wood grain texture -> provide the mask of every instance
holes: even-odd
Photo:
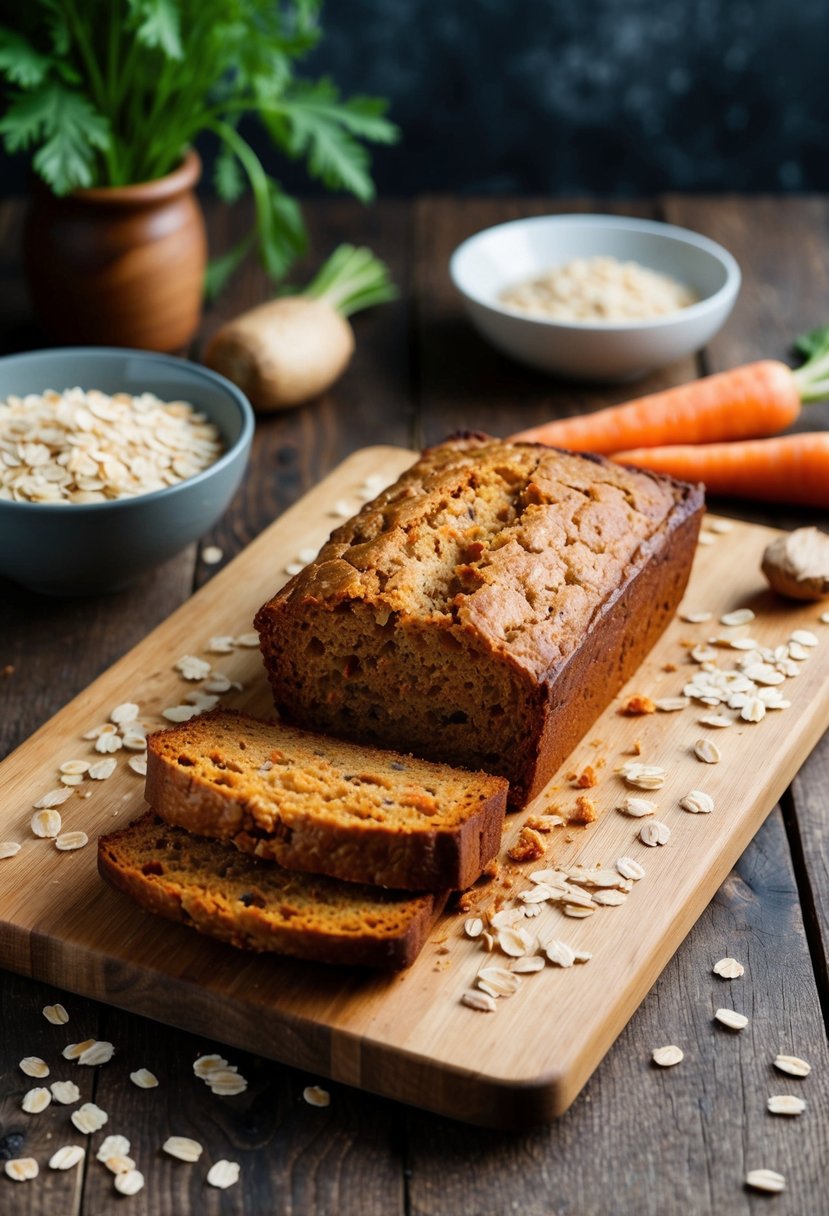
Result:
[[[789,1190],[772,1200],[775,1212],[791,1216],[823,1210],[822,1191],[829,1155],[824,1116],[829,1098],[829,1058],[798,904],[796,883],[780,814],[776,811],[764,825],[571,1110],[553,1125],[515,1136],[480,1130],[473,1137],[460,1124],[409,1110],[410,1216],[479,1216],[514,1211],[534,1216],[606,1216],[610,1212],[651,1216],[743,1216],[767,1210],[769,1199],[743,1189],[746,1170],[766,1166],[786,1174]],[[807,1099],[807,1111],[798,1121],[768,1115],[765,1100],[775,1093],[795,1093]],[[802,1055],[814,1065],[812,1075],[801,1082],[773,1070],[771,1060],[779,1051]],[[750,1024],[736,1037],[712,1023],[712,1012],[721,1004],[746,1012]],[[678,1066],[663,1071],[650,1063],[653,1048],[671,1042],[683,1047],[685,1058]],[[711,974],[712,964],[728,954],[739,959],[747,970],[741,979],[726,982]],[[555,1009],[549,1015],[549,1034],[557,1033]]]
[[[550,907],[533,925],[541,937],[555,935],[596,953],[592,963],[569,972],[549,970],[526,981],[519,996],[485,1018],[458,1003],[482,961],[479,944],[458,938],[459,917],[447,917],[416,964],[405,975],[368,977],[284,960],[249,958],[146,915],[99,882],[92,849],[62,856],[48,842],[32,841],[0,871],[1,961],[17,970],[203,1034],[209,1028],[224,1040],[383,1094],[471,1121],[515,1126],[560,1114],[569,1106],[826,726],[829,705],[817,693],[829,673],[829,646],[820,647],[795,681],[782,732],[771,713],[760,727],[741,723],[718,738],[725,761],[703,767],[689,749],[703,731],[695,722],[699,710],[627,720],[612,706],[595,725],[596,749],[582,743],[569,762],[578,770],[588,761],[607,766],[595,794],[603,818],[588,830],[561,831],[551,844],[556,863],[593,865],[628,852],[644,860],[649,875],[624,905],[575,924]],[[247,548],[239,558],[11,756],[0,770],[7,798],[2,835],[25,837],[27,809],[48,786],[60,760],[79,751],[78,737],[122,699],[134,699],[150,714],[178,701],[189,689],[172,669],[180,654],[202,650],[210,635],[245,631],[256,608],[285,577],[278,574],[302,547],[319,545],[330,528],[332,504],[350,497],[370,471],[403,469],[413,454],[387,448],[359,451]],[[751,602],[759,614],[750,631],[763,645],[784,641],[795,626],[814,623],[813,606],[786,608],[763,592],[757,564],[769,532],[738,525],[698,553],[687,602],[718,613]],[[645,757],[668,768],[668,779],[657,800],[673,834],[668,848],[649,851],[635,839],[639,825],[613,811],[625,788],[612,772],[638,738]],[[142,810],[142,783],[123,766],[86,801],[63,804],[64,828],[82,827],[93,838]],[[688,626],[676,621],[626,689],[661,696],[679,692],[692,666],[666,674],[663,664],[683,661],[683,639],[707,637],[712,626]],[[267,712],[269,699],[257,652],[240,650],[217,666],[246,687],[229,702],[254,712]],[[690,816],[677,809],[678,798],[695,786],[708,790],[719,805],[714,817]],[[526,812],[535,814],[553,799],[572,811],[575,792],[560,773]],[[539,1033],[552,1000],[561,1037],[551,1041]],[[442,971],[436,948],[449,934],[451,971]],[[505,837],[511,844],[525,816],[513,816]]]

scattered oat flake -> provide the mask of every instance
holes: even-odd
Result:
[[[5,1161],[4,1169],[7,1176],[13,1180],[19,1182],[31,1180],[38,1176],[39,1170],[37,1161],[34,1158],[29,1157],[25,1158],[17,1158]]]
[[[330,514],[339,518],[349,518],[354,514],[353,509],[349,503],[344,500],[338,500],[332,507]]]
[[[30,822],[31,831],[36,837],[47,839],[54,838],[60,833],[62,822],[60,813],[56,810],[37,810],[32,816]]]
[[[124,702],[113,709],[110,714],[111,721],[119,726],[123,726],[134,721],[138,718],[140,711],[140,706],[132,702]]]
[[[811,1065],[806,1061],[801,1058],[794,1056],[782,1054],[778,1054],[773,1061],[775,1068],[789,1075],[802,1078],[810,1074],[811,1069]]]
[[[478,917],[470,917],[464,923],[464,932],[466,936],[473,939],[479,937],[483,931],[483,920]]]
[[[201,553],[201,557],[203,562],[208,565],[214,565],[221,562],[224,555],[222,549],[214,545],[209,545],[204,547]]]
[[[190,655],[185,655],[174,664],[174,668],[187,680],[199,681],[206,678],[209,674],[211,669],[210,663],[200,658]]]
[[[463,993],[460,999],[462,1004],[474,1010],[485,1012],[494,1012],[497,1007],[495,998],[488,994],[480,990],[470,989]],[[303,1096],[307,1102],[309,1100],[307,1096],[309,1091],[305,1090]],[[320,1104],[311,1102],[311,1104]]]
[[[169,707],[162,710],[162,716],[167,720],[176,723],[180,723],[188,720],[197,715],[200,711],[195,705],[179,705],[177,706]]]
[[[544,946],[544,953],[551,964],[564,968],[570,968],[575,962],[575,951],[566,943],[558,939],[549,939]]]
[[[732,532],[734,525],[732,521],[724,519],[711,519],[706,521],[706,526],[712,531],[718,534],[724,534]]]
[[[125,1156],[129,1154],[131,1146],[130,1141],[122,1135],[114,1134],[106,1136],[99,1146],[96,1155],[98,1161],[105,1162],[109,1157],[118,1156]]]
[[[63,1049],[62,1054],[63,1058],[69,1060],[77,1060],[83,1052],[94,1045],[97,1040],[89,1039],[79,1043],[69,1044]]]
[[[147,759],[146,755],[136,755],[130,757],[128,761],[128,767],[134,772],[140,776],[147,776]]]
[[[240,635],[236,637],[236,646],[246,648],[258,648],[260,644],[260,638],[258,632],[252,631]]]
[[[64,788],[56,788],[39,798],[33,805],[34,810],[53,808],[62,805],[71,795],[71,791]]]
[[[211,1072],[228,1067],[228,1061],[217,1054],[209,1054],[197,1058],[194,1062],[193,1067],[193,1071],[195,1075],[203,1079]]]
[[[54,1025],[62,1025],[68,1022],[69,1016],[64,1006],[59,1003],[52,1005],[48,1005],[43,1008],[42,1012],[47,1021]]]
[[[240,1174],[240,1163],[223,1159],[214,1163],[208,1172],[206,1179],[207,1183],[215,1188],[226,1189],[238,1182]]]
[[[477,979],[478,984],[492,995],[498,997],[509,997],[515,994],[520,986],[521,982],[519,975],[511,968],[507,968],[494,965],[487,965],[480,969]]]
[[[655,765],[649,765],[636,761],[628,761],[619,768],[619,775],[629,784],[639,788],[651,790],[661,788],[667,776],[667,771]]]
[[[27,1056],[20,1060],[19,1065],[20,1070],[26,1075],[31,1077],[40,1078],[48,1076],[50,1071],[48,1064],[42,1059],[36,1056]]]
[[[198,1161],[203,1151],[202,1146],[196,1141],[190,1138],[181,1136],[169,1136],[162,1145],[162,1150],[177,1159],[191,1163]]]
[[[785,1188],[785,1176],[770,1169],[762,1168],[750,1171],[746,1174],[745,1183],[751,1188],[770,1193],[781,1193]]]
[[[69,760],[63,762],[59,767],[59,772],[65,775],[76,776],[85,774],[88,770],[90,766],[88,761],[84,760]]]
[[[747,1025],[749,1020],[746,1016],[728,1008],[720,1008],[715,1011],[714,1017],[718,1022],[730,1029],[737,1031],[742,1029]]]
[[[646,872],[644,867],[640,863],[629,857],[624,856],[617,859],[614,866],[622,877],[634,881],[639,881],[644,877]]]
[[[825,624],[829,624],[829,612],[825,612],[821,614],[819,619],[821,623]]]
[[[809,648],[819,646],[819,640],[815,634],[807,630],[795,630],[791,635],[790,641],[794,642],[800,645]]]
[[[232,1096],[244,1092],[248,1086],[247,1080],[239,1074],[235,1066],[224,1069],[217,1069],[210,1072],[205,1079],[208,1086],[214,1094],[221,1096]]]
[[[789,1116],[797,1116],[803,1113],[806,1108],[806,1103],[804,1099],[794,1095],[775,1095],[768,1098],[767,1107],[770,1113],[775,1114]]]
[[[58,850],[63,851],[73,851],[86,846],[89,840],[88,835],[84,832],[79,830],[75,830],[58,835],[55,840],[55,845]]]
[[[535,938],[528,930],[517,927],[500,929],[497,937],[498,945],[503,952],[512,957],[520,957],[529,953],[533,950],[535,943]]]
[[[112,1173],[116,1175],[122,1175],[136,1169],[136,1163],[134,1159],[124,1154],[113,1154],[103,1158],[99,1158],[107,1169]]]
[[[744,966],[735,959],[730,957],[726,957],[719,960],[713,967],[713,973],[724,979],[734,979],[742,976],[745,970]]]
[[[94,1066],[108,1062],[114,1054],[115,1049],[111,1042],[103,1041],[93,1041],[92,1044],[84,1049],[77,1058],[78,1065],[83,1065]]]
[[[80,1091],[77,1085],[71,1081],[56,1081],[51,1084],[50,1088],[55,1101],[63,1105],[71,1105],[80,1100]]]
[[[714,808],[714,801],[712,797],[703,791],[697,790],[693,790],[679,800],[679,806],[684,810],[693,814],[708,814],[713,812]]]
[[[34,1114],[38,1114],[45,1110],[51,1103],[52,1096],[48,1088],[42,1087],[35,1087],[25,1094],[21,1104],[22,1109],[25,1113]]]
[[[149,1069],[142,1068],[130,1073],[130,1079],[138,1088],[147,1089],[158,1087],[159,1083],[157,1078]]]
[[[518,974],[533,973],[543,969],[545,965],[545,959],[538,955],[530,955],[519,958],[513,959],[509,966],[510,971]]]
[[[641,842],[649,847],[654,847],[667,844],[671,834],[670,829],[665,823],[657,820],[652,820],[643,824],[639,831],[639,838]]]
[[[684,1057],[684,1053],[681,1048],[675,1045],[666,1045],[653,1050],[652,1055],[653,1062],[662,1067],[671,1067],[681,1062]]]
[[[12,841],[2,841],[0,844],[0,859],[6,859],[17,855],[22,847],[20,843]]]
[[[722,729],[727,728],[733,725],[733,720],[722,715],[714,714],[703,715],[699,720],[699,724],[718,729]]]
[[[706,531],[700,531],[698,538],[698,545],[705,546],[713,545],[716,541],[716,535]]]
[[[713,613],[704,611],[692,612],[683,611],[679,615],[680,619],[684,622],[693,624],[704,623],[712,619]]]
[[[652,815],[657,811],[657,805],[651,801],[633,796],[626,796],[620,808],[623,813],[631,817],[640,818]]]
[[[300,573],[304,568],[304,564],[298,561],[291,561],[286,564],[283,571],[290,576],[294,576]]]
[[[81,1162],[85,1156],[85,1149],[79,1145],[66,1145],[58,1149],[49,1160],[49,1168],[57,1170],[67,1170],[72,1168]]]
[[[110,757],[109,758],[99,761],[91,765],[88,771],[88,776],[94,780],[103,780],[108,779],[115,771],[117,766],[117,762],[114,758]]]
[[[112,734],[102,734],[95,740],[94,749],[97,753],[105,754],[117,752],[122,748],[123,744],[122,738],[113,732]]]
[[[696,741],[693,748],[694,753],[697,759],[706,764],[717,764],[721,759],[721,753],[716,744],[705,738]]]
[[[612,889],[596,891],[593,896],[594,902],[602,906],[620,906],[627,900],[627,895],[624,891]]]
[[[117,1174],[114,1180],[114,1187],[120,1193],[127,1196],[136,1194],[144,1187],[144,1177],[142,1173],[135,1168],[129,1172]]]
[[[690,699],[685,696],[660,698],[654,703],[657,711],[667,713],[680,711],[686,708],[690,703]]]
[[[719,619],[721,624],[727,627],[737,627],[745,625],[755,620],[755,614],[750,608],[741,608],[721,615]]]
[[[218,635],[210,638],[206,648],[208,653],[223,654],[228,654],[233,652],[235,642],[235,638],[230,635]]]
[[[740,712],[740,718],[745,721],[752,723],[757,723],[765,717],[766,713],[766,704],[758,697],[748,697]]]
[[[90,1102],[84,1104],[71,1114],[71,1121],[75,1128],[84,1134],[92,1134],[100,1129],[108,1120],[108,1114],[95,1104]]]

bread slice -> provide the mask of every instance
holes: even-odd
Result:
[[[98,839],[98,868],[103,878],[151,912],[192,926],[198,931],[246,950],[267,951],[320,962],[397,969],[409,966],[419,953],[447,896],[392,892],[289,871],[247,855],[218,841],[197,837],[166,824],[150,811],[124,829]]]
[[[481,773],[470,773],[396,753],[340,741],[228,711],[215,711],[149,737],[146,800],[168,824],[232,842],[240,849],[288,868],[397,889],[442,891],[469,887],[496,855],[500,842],[508,788],[506,780]]]

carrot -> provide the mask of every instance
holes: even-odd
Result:
[[[713,375],[620,405],[592,413],[554,421],[513,435],[511,440],[535,442],[579,450],[608,454],[630,446],[655,447],[672,443],[708,443],[720,440],[736,440],[777,433],[794,422],[800,413],[801,399],[797,381],[791,369],[781,362],[765,360]]]
[[[738,442],[701,445],[680,445],[657,448],[641,447],[613,454],[612,459],[617,462],[671,475],[685,481],[703,481],[711,494],[829,509],[829,432],[814,432]]]

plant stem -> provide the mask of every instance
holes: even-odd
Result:
[[[390,278],[388,268],[366,248],[343,244],[337,248],[302,294],[326,301],[342,315],[346,317],[371,306],[394,299],[398,293]]]

